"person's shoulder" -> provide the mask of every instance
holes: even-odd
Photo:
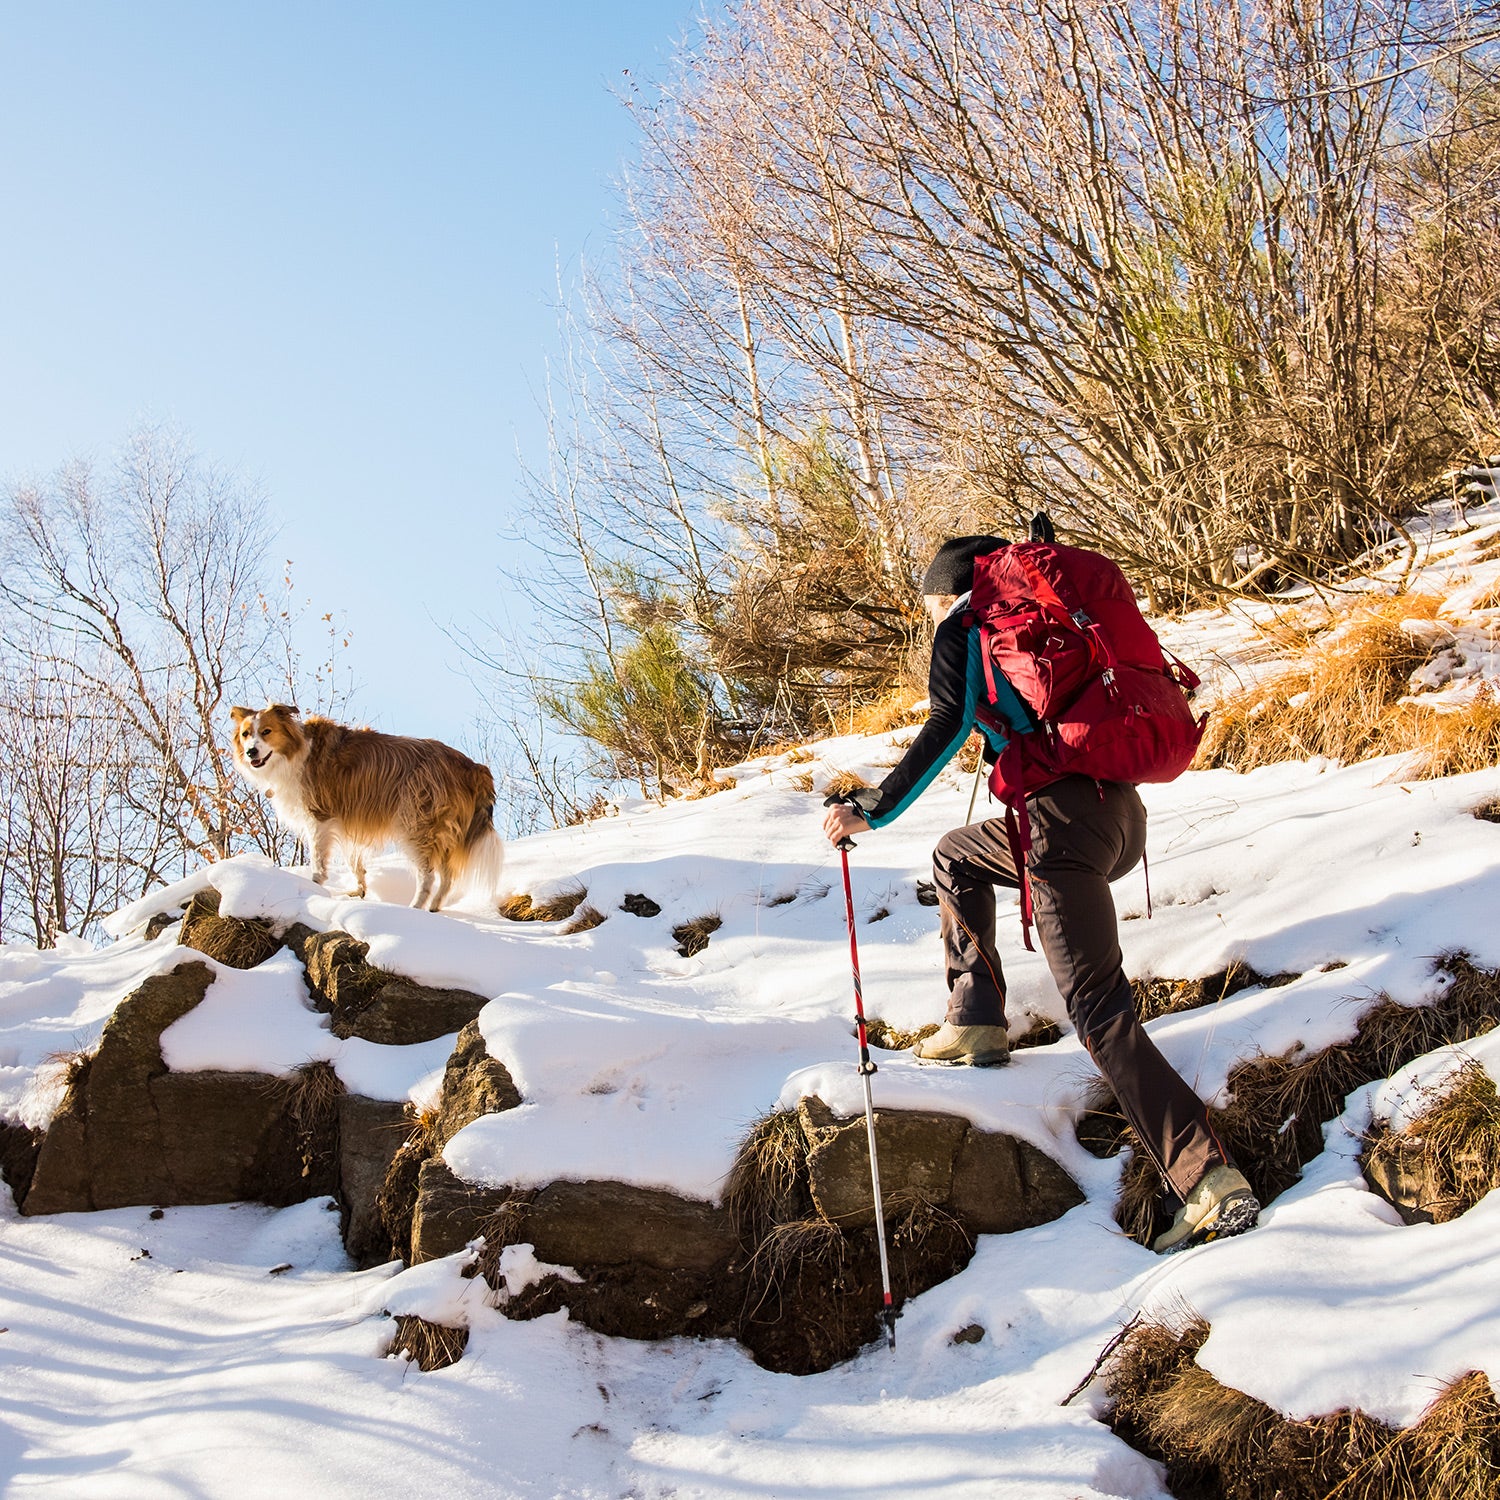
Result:
[[[938,625],[934,635],[934,646],[935,650],[940,644],[961,643],[966,647],[974,618],[968,609],[958,610],[944,618]]]

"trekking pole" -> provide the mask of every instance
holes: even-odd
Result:
[[[972,823],[978,788],[984,767],[983,755],[981,752],[976,768],[967,815],[965,822],[966,826]]]
[[[841,855],[853,978],[859,1058],[858,1069],[862,1079],[870,1161],[873,1198],[883,1296],[883,1319],[886,1327],[888,1347],[894,1352],[896,1311],[894,1306],[883,1215],[883,1205],[878,1162],[874,1112],[870,1078],[878,1070],[869,1053],[866,1020],[862,1000],[862,988],[857,949],[855,915],[847,850],[856,846],[847,836],[837,846]],[[843,803],[858,807],[837,795],[826,798],[825,806]]]

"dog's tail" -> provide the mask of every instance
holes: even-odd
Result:
[[[466,890],[482,894],[489,905],[497,902],[504,859],[503,840],[493,825],[493,803],[477,806],[466,837],[462,855],[463,865],[460,878]]]

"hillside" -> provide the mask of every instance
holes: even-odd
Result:
[[[978,1235],[964,1269],[906,1303],[893,1354],[878,1342],[821,1374],[777,1374],[731,1337],[610,1338],[560,1310],[508,1318],[466,1250],[403,1270],[399,1261],[353,1270],[325,1196],[279,1208],[241,1202],[24,1216],[0,1190],[0,1467],[18,1495],[362,1495],[637,1497],[1161,1497],[1164,1471],[1109,1430],[1097,1381],[1063,1406],[1128,1321],[1209,1324],[1197,1367],[1294,1420],[1354,1408],[1396,1428],[1414,1424],[1440,1390],[1470,1370],[1500,1378],[1500,1294],[1488,1253],[1500,1224],[1500,1194],[1445,1223],[1408,1223],[1366,1184],[1358,1157],[1373,1128],[1416,1115],[1466,1056],[1500,1077],[1500,1035],[1431,1052],[1354,1087],[1322,1130],[1322,1146],[1248,1236],[1162,1260],[1124,1233],[1113,1217],[1129,1155],[1091,1155],[1075,1133],[1097,1081],[1040,958],[1021,951],[1015,903],[1000,903],[1014,1039],[1061,1022],[1061,1039],[1020,1048],[1004,1070],[925,1068],[897,1050],[878,1053],[877,1108],[945,1114],[1034,1148],[1072,1177],[1084,1201],[1037,1227]],[[249,856],[229,861],[117,914],[104,948],[0,949],[0,1116],[13,1130],[46,1128],[66,1101],[64,1052],[89,1051],[123,997],[189,958],[209,964],[207,992],[159,1035],[169,1071],[281,1074],[321,1060],[362,1099],[433,1109],[454,1036],[397,1044],[334,1034],[289,946],[242,970],[180,947],[174,913],[210,884],[226,917],[352,935],[380,970],[487,999],[476,1024],[486,1053],[504,1064],[521,1102],[467,1122],[441,1148],[448,1169],[475,1190],[601,1181],[716,1206],[753,1123],[814,1095],[840,1116],[861,1113],[840,863],[820,833],[820,789],[838,772],[877,781],[913,730],[829,739],[732,768],[715,796],[618,813],[511,844],[505,883],[534,899],[586,891],[569,918],[520,923],[467,908],[441,915],[406,910],[412,877],[389,856],[372,871],[371,900],[354,902]],[[1158,989],[1237,972],[1220,998],[1152,1020],[1151,1036],[1205,1099],[1224,1105],[1235,1065],[1266,1056],[1302,1061],[1352,1039],[1378,1000],[1431,1008],[1473,972],[1500,971],[1500,766],[1424,781],[1400,755],[1344,766],[1318,759],[1194,773],[1142,792],[1150,813],[1150,909],[1139,869],[1114,888],[1129,973]],[[937,912],[920,900],[934,840],[964,818],[973,779],[952,766],[898,825],[863,839],[850,859],[866,1011],[903,1032],[942,1018]],[[1427,700],[1458,706],[1500,683],[1500,503],[1439,514],[1421,536],[1421,589],[1447,603],[1415,686]],[[1277,666],[1264,627],[1308,600],[1169,621],[1162,633],[1221,697]],[[399,1316],[468,1329],[461,1360],[431,1372],[387,1354]],[[549,1268],[516,1242],[499,1266],[512,1299],[547,1280]]]

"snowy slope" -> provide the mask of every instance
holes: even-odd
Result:
[[[487,1305],[458,1262],[350,1273],[324,1205],[137,1210],[25,1220],[0,1201],[0,1492],[76,1496],[366,1496],[398,1483],[412,1495],[575,1496],[1156,1497],[1157,1471],[1092,1419],[1088,1397],[1060,1406],[1111,1334],[1136,1310],[1195,1308],[1214,1329],[1198,1360],[1222,1380],[1298,1417],[1354,1405],[1393,1422],[1411,1422],[1443,1382],[1473,1367],[1500,1377],[1500,1290],[1487,1263],[1500,1201],[1441,1226],[1403,1226],[1359,1178],[1356,1135],[1452,1060],[1437,1056],[1352,1096],[1322,1155],[1248,1237],[1162,1261],[1121,1235],[1110,1217],[1121,1164],[1085,1155],[1071,1129],[1093,1069],[1070,1035],[994,1071],[921,1068],[899,1053],[880,1058],[877,1105],[940,1108],[1028,1138],[1074,1173],[1088,1200],[1053,1225],[982,1241],[966,1271],[907,1306],[894,1356],[880,1347],[827,1374],[802,1379],[763,1372],[734,1344],[610,1341],[555,1316],[513,1324]],[[507,1061],[526,1103],[460,1131],[445,1156],[469,1180],[516,1183],[602,1176],[713,1200],[750,1120],[809,1092],[852,1114],[860,1108],[840,864],[820,833],[820,799],[798,785],[845,769],[876,780],[909,733],[823,742],[813,763],[772,758],[736,769],[733,786],[700,801],[645,807],[512,844],[507,879],[528,892],[580,881],[607,922],[576,936],[471,912],[437,915],[403,909],[410,875],[387,859],[362,903],[243,857],[119,915],[116,942],[96,953],[0,949],[0,1114],[39,1123],[56,1104],[48,1053],[89,1042],[117,1000],[181,951],[136,935],[145,918],[211,875],[227,913],[342,928],[369,942],[372,963],[494,997],[480,1020],[490,1050]],[[1439,782],[1402,782],[1399,760],[1200,773],[1143,792],[1150,812],[1151,919],[1139,870],[1115,887],[1128,966],[1135,975],[1198,978],[1237,960],[1296,980],[1151,1023],[1152,1037],[1208,1098],[1238,1059],[1346,1038],[1377,993],[1415,1004],[1436,994],[1435,956],[1463,948],[1481,967],[1500,968],[1500,829],[1471,811],[1500,794],[1500,768]],[[282,1069],[327,1057],[352,1089],[387,1098],[431,1098],[447,1048],[385,1048],[333,1038],[303,1001],[298,967],[284,955],[247,974],[222,968],[205,1001],[162,1039],[172,1067]],[[948,771],[898,825],[862,839],[851,864],[867,1010],[902,1028],[940,1019],[943,999],[935,911],[915,899],[937,836],[964,818],[970,778]],[[391,1335],[386,1309],[468,1321],[472,1341],[458,1366],[428,1375],[378,1357]],[[1245,614],[1175,621],[1176,649],[1238,678],[1253,665]],[[1013,901],[1000,919],[1017,1033],[1062,1007],[1040,958],[1021,951]],[[1479,598],[1500,574],[1472,546],[1500,528],[1486,510],[1461,545],[1436,532],[1430,587]],[[1466,663],[1428,689],[1466,693],[1493,671],[1494,611],[1470,617]],[[723,919],[701,955],[680,958],[670,929],[709,912]],[[648,894],[663,910],[648,920],[618,910],[627,893]],[[982,1342],[954,1345],[953,1333],[979,1322]],[[1500,1047],[1468,1049],[1495,1072]]]

